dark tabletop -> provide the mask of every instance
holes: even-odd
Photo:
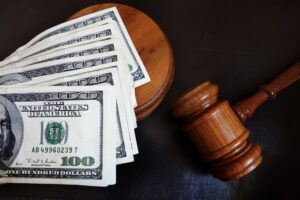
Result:
[[[169,39],[173,48],[175,58],[176,72],[171,90],[161,105],[151,116],[139,123],[136,132],[140,154],[135,157],[135,163],[117,166],[117,184],[106,188],[71,186],[39,185],[4,185],[0,187],[0,199],[140,199],[268,199],[275,197],[282,199],[299,198],[300,158],[299,141],[300,143],[299,117],[300,83],[295,84],[281,93],[274,102],[268,102],[256,112],[253,118],[246,123],[246,127],[252,132],[251,139],[256,141],[263,147],[263,162],[254,172],[238,181],[222,182],[212,177],[198,157],[196,150],[181,131],[178,123],[170,116],[170,104],[185,90],[206,80],[210,80],[220,85],[220,98],[226,98],[232,103],[242,99],[255,92],[258,86],[268,81],[300,57],[300,1],[282,0],[265,0],[247,1],[229,0],[225,1],[215,0],[150,0],[129,0],[120,2],[133,6],[143,11],[153,18],[165,32]],[[0,0],[0,59],[4,58],[20,46],[42,31],[64,21],[75,12],[86,7],[103,1],[69,0]]]

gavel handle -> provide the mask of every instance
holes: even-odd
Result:
[[[295,82],[300,79],[300,61],[298,61],[284,71],[272,81],[268,84],[264,85],[261,86],[258,92],[254,95],[248,98],[237,103],[233,108],[236,113],[242,122],[244,122],[251,117],[258,107],[266,101],[269,100],[274,100],[276,97],[278,92],[279,92],[289,86]]]

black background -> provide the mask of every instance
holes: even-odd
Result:
[[[210,80],[220,85],[220,98],[227,98],[232,104],[255,92],[258,86],[268,81],[300,57],[300,1],[277,0],[268,1],[264,0],[249,1],[229,0],[225,1],[215,0],[171,0],[129,0],[120,2],[133,6],[143,11],[155,20],[165,32],[171,43],[174,52],[176,69],[174,82],[170,91],[163,103],[153,114],[140,123],[136,131],[140,154],[136,156],[134,163],[118,166],[117,172],[117,185],[106,188],[71,186],[39,185],[0,185],[0,199],[267,199],[272,197],[278,199],[299,198],[299,144],[300,83],[295,84],[280,94],[276,101],[267,103],[257,111],[253,118],[246,123],[252,134],[251,139],[257,141],[263,147],[263,162],[255,172],[235,182],[222,182],[212,177],[197,156],[196,150],[180,130],[180,126],[170,115],[170,104],[185,90],[206,80]],[[64,21],[75,12],[86,7],[104,1],[70,0],[0,0],[0,58],[3,59],[34,36],[46,29]]]

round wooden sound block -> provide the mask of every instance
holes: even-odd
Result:
[[[70,19],[74,19],[101,10],[115,6],[118,10],[134,44],[150,76],[151,82],[136,88],[136,96],[138,105],[135,109],[136,115],[138,120],[141,120],[151,114],[160,104],[166,95],[172,83],[174,74],[173,53],[167,38],[157,24],[152,19],[142,12],[134,8],[125,5],[112,3],[105,3],[101,4],[98,4],[84,9],[74,14]]]

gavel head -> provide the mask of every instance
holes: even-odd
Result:
[[[206,82],[190,90],[176,100],[172,106],[172,113],[174,117],[185,120],[184,130],[190,137],[195,144],[203,161],[208,162],[212,174],[217,178],[223,180],[235,180],[247,174],[256,168],[260,163],[262,159],[261,154],[261,149],[259,145],[253,142],[248,141],[249,132],[244,126],[232,109],[227,100],[218,101],[218,86],[209,82]]]

